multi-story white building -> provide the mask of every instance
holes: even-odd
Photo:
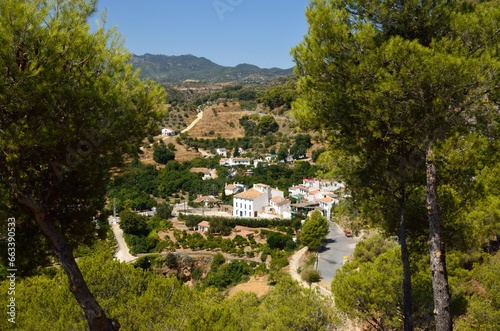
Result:
[[[233,216],[246,217],[257,217],[259,212],[264,207],[268,204],[268,200],[266,194],[254,188],[249,189],[249,190],[236,194],[233,199]]]
[[[233,199],[233,216],[246,217],[258,217],[259,214],[266,215],[268,211],[273,210],[273,214],[279,217],[290,217],[287,213],[291,207],[286,208],[287,202],[289,207],[289,201],[284,198],[284,193],[278,189],[273,189],[268,185],[258,183],[260,184],[254,184],[252,188],[240,193],[236,194]],[[283,210],[285,214],[282,213]]]
[[[320,208],[324,216],[329,220],[331,219],[331,210],[333,206],[333,205],[338,203],[338,200],[328,196],[325,197],[318,200],[319,204],[319,208]]]

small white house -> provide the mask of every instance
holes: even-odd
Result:
[[[224,189],[225,194],[227,195],[231,195],[235,194],[239,192],[246,191],[248,187],[247,186],[240,183],[234,182],[231,184],[227,184]]]
[[[237,166],[239,165],[248,166],[251,164],[249,158],[221,158],[219,162],[220,165],[225,166]]]
[[[209,231],[210,227],[210,225],[208,221],[201,221],[197,226],[199,232],[205,233]]]
[[[217,148],[216,151],[217,154],[223,156],[223,157],[227,157],[227,152],[226,148]]]
[[[161,131],[162,136],[173,136],[175,135],[175,131],[172,130],[167,128],[163,128]]]
[[[250,164],[250,159],[248,158],[233,158],[232,161],[232,165],[235,166],[241,165],[245,166],[249,166]]]
[[[289,218],[291,215],[291,204],[289,200],[279,196],[275,196],[269,200],[269,205],[273,210],[275,214],[285,218]]]
[[[202,180],[210,179],[212,178],[211,174],[211,170],[207,168],[200,168],[194,167],[190,169],[191,174],[192,173],[199,173],[203,174]]]

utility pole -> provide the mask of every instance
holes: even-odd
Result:
[[[116,198],[113,198],[113,212],[114,220],[115,224],[117,222],[116,211]]]

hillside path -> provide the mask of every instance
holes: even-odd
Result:
[[[203,117],[203,111],[201,111],[197,114],[197,118],[184,129],[180,132],[183,133],[187,132],[197,124]]]
[[[307,283],[301,279],[301,277],[298,273],[297,271],[299,266],[299,263],[303,256],[306,252],[308,247],[304,247],[292,255],[289,262],[289,272],[292,278],[297,281],[300,285],[306,288],[308,288],[309,287]]]
[[[303,256],[307,251],[307,247],[304,247],[292,255],[289,261],[289,272],[292,278],[298,282],[302,287],[307,288],[316,289],[322,294],[326,296],[332,297],[332,293],[328,290],[313,282],[310,287],[307,282],[303,281],[297,271],[299,267],[300,262]]]

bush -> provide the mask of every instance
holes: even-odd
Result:
[[[167,266],[171,269],[177,269],[178,265],[177,259],[176,255],[172,253],[168,253],[165,258],[165,262]]]
[[[154,161],[160,164],[166,164],[167,162],[175,159],[175,153],[167,148],[164,144],[159,144],[159,145],[155,147],[153,153],[153,157]]]
[[[170,218],[173,210],[173,206],[169,204],[165,203],[161,203],[157,205],[156,210],[156,214],[154,214],[162,219],[166,219]]]
[[[147,219],[146,217],[136,213],[129,210],[124,210],[119,214],[120,220],[120,226],[124,233],[139,236],[144,236],[149,233],[149,229],[147,223]]]
[[[318,270],[314,269],[306,269],[302,271],[301,275],[301,279],[305,281],[309,284],[320,281],[321,278],[320,273]]]

